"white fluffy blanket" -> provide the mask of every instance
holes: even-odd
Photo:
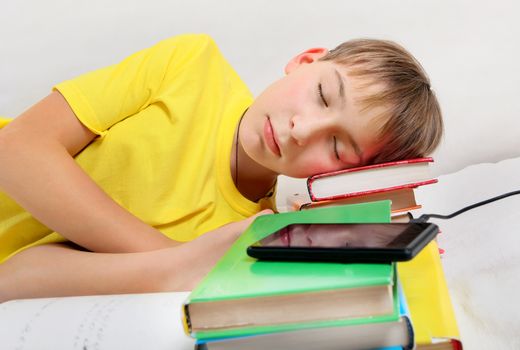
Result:
[[[442,232],[438,238],[439,246],[446,250],[442,260],[463,342],[465,349],[473,350],[484,349],[520,349],[520,249],[520,194],[469,211],[449,220],[431,220],[439,225]],[[492,164],[480,164],[471,166],[455,173],[439,177],[439,183],[421,188],[417,190],[417,202],[423,205],[422,213],[449,214],[463,207],[509,191],[520,190],[520,157]]]

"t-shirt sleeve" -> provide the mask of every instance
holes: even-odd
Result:
[[[90,72],[73,79],[57,84],[53,89],[58,90],[65,98],[80,121],[93,132],[102,136],[111,126],[128,117],[140,111],[153,103],[166,87],[186,65],[209,49],[216,49],[216,45],[209,36],[202,34],[187,34],[164,40],[149,48],[133,54],[117,64]]]

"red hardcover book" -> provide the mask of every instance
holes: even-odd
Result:
[[[434,160],[428,157],[376,164],[315,175],[307,179],[307,187],[311,201],[321,201],[360,196],[396,190],[406,188],[415,188],[419,186],[435,183],[438,181],[431,175],[430,165]]]

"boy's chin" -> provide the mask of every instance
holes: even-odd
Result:
[[[293,178],[306,178],[312,175],[312,174],[303,173],[299,172],[289,171],[280,171],[279,170],[278,175],[282,175]]]

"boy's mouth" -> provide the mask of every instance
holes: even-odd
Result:
[[[279,157],[281,157],[281,152],[280,148],[276,139],[276,135],[271,123],[270,118],[268,115],[267,117],[264,124],[263,133],[264,139],[268,148],[272,151],[271,152]]]

